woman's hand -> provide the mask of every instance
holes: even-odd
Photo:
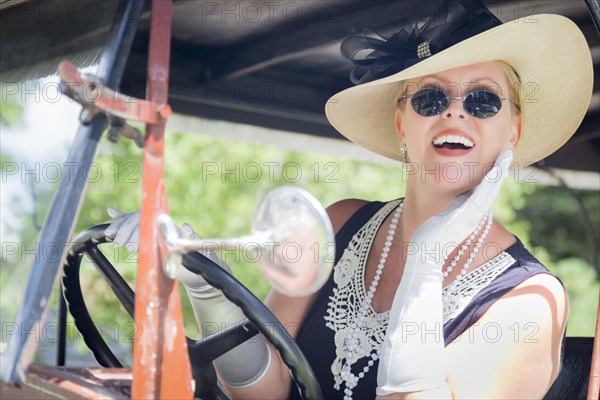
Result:
[[[190,303],[203,337],[208,337],[245,320],[245,316],[241,310],[224,296],[221,291],[208,284],[200,275],[196,274],[181,266],[177,278],[184,286],[190,300]],[[229,386],[236,388],[242,388],[253,385],[264,377],[271,363],[271,353],[262,335],[247,341],[216,359],[214,364],[222,382]],[[105,231],[105,235],[114,238],[112,242],[122,247],[134,245],[139,247],[139,230],[140,212],[125,213],[109,207],[108,212],[114,219]],[[231,268],[214,251],[206,251],[201,253],[231,274]],[[189,224],[185,224],[178,230],[181,237],[189,239],[200,239],[199,235],[193,230]]]
[[[132,248],[139,249],[139,235],[140,215],[139,211],[125,213],[114,208],[108,208],[107,213],[114,219],[105,231],[105,235],[113,238],[112,242],[116,245],[126,248]],[[181,267],[178,275],[178,279],[186,288],[194,290],[202,290],[209,286],[202,277],[193,273],[185,268]],[[184,223],[181,228],[177,228],[180,236],[186,239],[201,239],[200,235],[188,224]],[[201,251],[201,253],[215,263],[231,274],[231,268],[213,251]]]
[[[108,208],[107,211],[109,215],[113,220],[104,232],[107,237],[113,238],[112,242],[118,246],[125,247],[129,245],[135,245],[137,250],[139,247],[139,234],[140,212],[138,211],[128,213],[124,213],[117,209],[113,208]]]
[[[444,349],[442,285],[443,281],[442,266],[445,258],[441,251],[453,250],[476,228],[478,223],[490,209],[498,194],[503,181],[508,174],[508,169],[512,160],[512,152],[506,149],[498,157],[494,166],[474,191],[460,195],[446,210],[428,220],[418,228],[413,236],[401,280],[395,294],[391,310],[385,339],[382,345],[377,381],[377,396],[383,396],[398,393],[419,392],[445,387],[448,370]]]
[[[498,195],[503,182],[508,175],[510,165],[514,156],[511,150],[505,149],[498,156],[493,166],[476,189],[459,195],[447,209],[429,219],[416,230],[411,240],[413,244],[429,249],[433,248],[435,244],[439,244],[449,254],[473,232],[483,217],[491,208]],[[437,256],[437,262],[443,261],[443,257]],[[435,253],[427,252],[426,256],[431,256]]]

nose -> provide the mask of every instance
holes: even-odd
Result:
[[[464,108],[463,101],[462,99],[451,98],[449,101],[449,105],[447,109],[442,112],[441,115],[443,119],[452,119],[456,118],[464,120],[468,118],[468,114]]]

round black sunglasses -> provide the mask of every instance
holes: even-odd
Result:
[[[445,111],[452,100],[462,100],[464,109],[472,116],[483,119],[493,117],[500,111],[503,101],[510,101],[519,109],[518,103],[509,98],[502,98],[490,91],[484,90],[475,90],[469,93],[465,96],[449,96],[441,90],[436,88],[424,88],[411,95],[401,96],[398,101],[410,98],[412,107],[419,115],[429,117],[438,115]]]

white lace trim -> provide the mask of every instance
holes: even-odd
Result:
[[[340,375],[344,359],[348,353],[346,341],[346,330],[354,321],[360,307],[366,296],[366,291],[364,285],[364,277],[366,261],[376,233],[386,216],[397,207],[400,201],[393,201],[384,206],[353,236],[339,261],[334,267],[334,281],[336,285],[331,296],[327,313],[324,317],[327,326],[335,332],[336,357],[331,367],[335,382],[334,387],[338,391],[343,381]],[[371,304],[367,309],[362,324],[358,328],[358,345],[360,350],[356,352],[353,360],[346,360],[353,365],[357,360],[370,355],[374,349],[378,349],[384,340],[389,318],[389,312],[376,313]]]
[[[334,281],[336,285],[331,296],[327,313],[324,317],[326,325],[335,332],[336,357],[331,367],[335,382],[334,388],[338,390],[343,381],[340,375],[344,359],[347,355],[346,330],[354,321],[358,311],[366,296],[364,277],[367,258],[376,234],[385,218],[397,207],[401,200],[396,200],[386,204],[353,236],[339,261],[334,267]],[[515,262],[514,258],[506,252],[502,253],[467,274],[459,281],[454,281],[443,289],[444,310],[443,315],[444,323],[460,314],[471,301],[476,294]],[[351,364],[379,349],[384,340],[389,318],[389,310],[378,314],[371,305],[367,308],[363,324],[359,328],[358,337],[360,351],[356,353],[355,359],[347,361]]]
[[[461,313],[478,293],[499,275],[509,267],[514,264],[516,260],[509,253],[503,252],[472,271],[459,280],[455,280],[443,289],[443,322],[444,324]]]

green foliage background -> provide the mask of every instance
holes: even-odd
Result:
[[[291,184],[308,190],[326,206],[341,199],[352,197],[373,200],[388,200],[402,196],[404,192],[403,174],[399,167],[367,164],[315,153],[301,153],[270,145],[247,143],[201,135],[171,132],[166,135],[166,183],[170,212],[178,225],[188,221],[203,237],[232,237],[249,233],[253,213],[263,195],[269,190],[285,184]],[[599,285],[591,260],[581,257],[590,253],[575,202],[560,188],[521,184],[507,180],[495,208],[495,217],[516,234],[545,265],[559,276],[568,290],[570,301],[569,336],[593,336]],[[98,168],[88,187],[75,232],[109,220],[105,208],[112,207],[128,212],[140,209],[141,193],[141,151],[130,141],[123,140],[116,145],[103,140],[96,160]],[[82,285],[88,306],[94,319],[102,326],[105,337],[121,346],[131,346],[126,339],[132,335],[131,321],[101,277],[88,262],[84,261],[82,272]],[[263,300],[269,289],[268,284],[244,252],[227,252],[220,255],[233,267],[234,275]],[[104,245],[103,250],[135,289],[136,255],[110,245]],[[20,273],[15,261],[4,260],[0,272],[0,284],[4,300],[7,290],[12,298],[20,298],[22,287],[14,286],[6,276]],[[596,236],[599,230],[600,206],[597,192],[579,191],[593,219]],[[182,288],[186,333],[192,337],[198,337],[198,330],[185,293]],[[39,192],[39,204],[48,204],[54,186]],[[22,237],[31,243],[35,240],[35,230],[27,222]],[[3,303],[1,308],[12,307],[16,305]],[[42,219],[47,209],[41,209]],[[80,350],[84,351],[83,343],[79,343]]]
[[[204,237],[232,237],[249,233],[253,213],[263,195],[270,189],[291,183],[309,191],[326,206],[341,199],[353,197],[371,200],[387,200],[403,196],[404,180],[400,167],[366,164],[328,155],[294,152],[274,146],[239,142],[207,136],[171,133],[166,138],[166,183],[170,211],[177,224],[188,222]],[[560,188],[516,183],[508,179],[495,208],[495,216],[523,241],[534,255],[561,278],[568,290],[570,301],[569,336],[594,336],[594,325],[599,286],[591,261],[580,256],[590,254],[582,223],[574,200]],[[128,142],[115,145],[104,143],[98,159],[103,171],[110,171],[101,180],[89,187],[77,230],[106,221],[106,207],[110,206],[129,211],[139,209],[141,172],[139,164],[141,151]],[[262,300],[270,287],[254,265],[247,261],[251,257],[243,252],[228,252],[220,254],[233,268],[234,274]],[[98,320],[113,321],[118,308],[108,290],[98,300],[102,304]],[[599,193],[580,191],[594,222],[596,235],[599,229]],[[186,303],[186,327],[191,335],[198,335],[192,314]],[[126,268],[128,278],[133,282],[135,264],[129,263]],[[89,285],[96,285],[93,292],[98,293],[98,278],[90,278]],[[121,259],[131,257],[121,253]]]

